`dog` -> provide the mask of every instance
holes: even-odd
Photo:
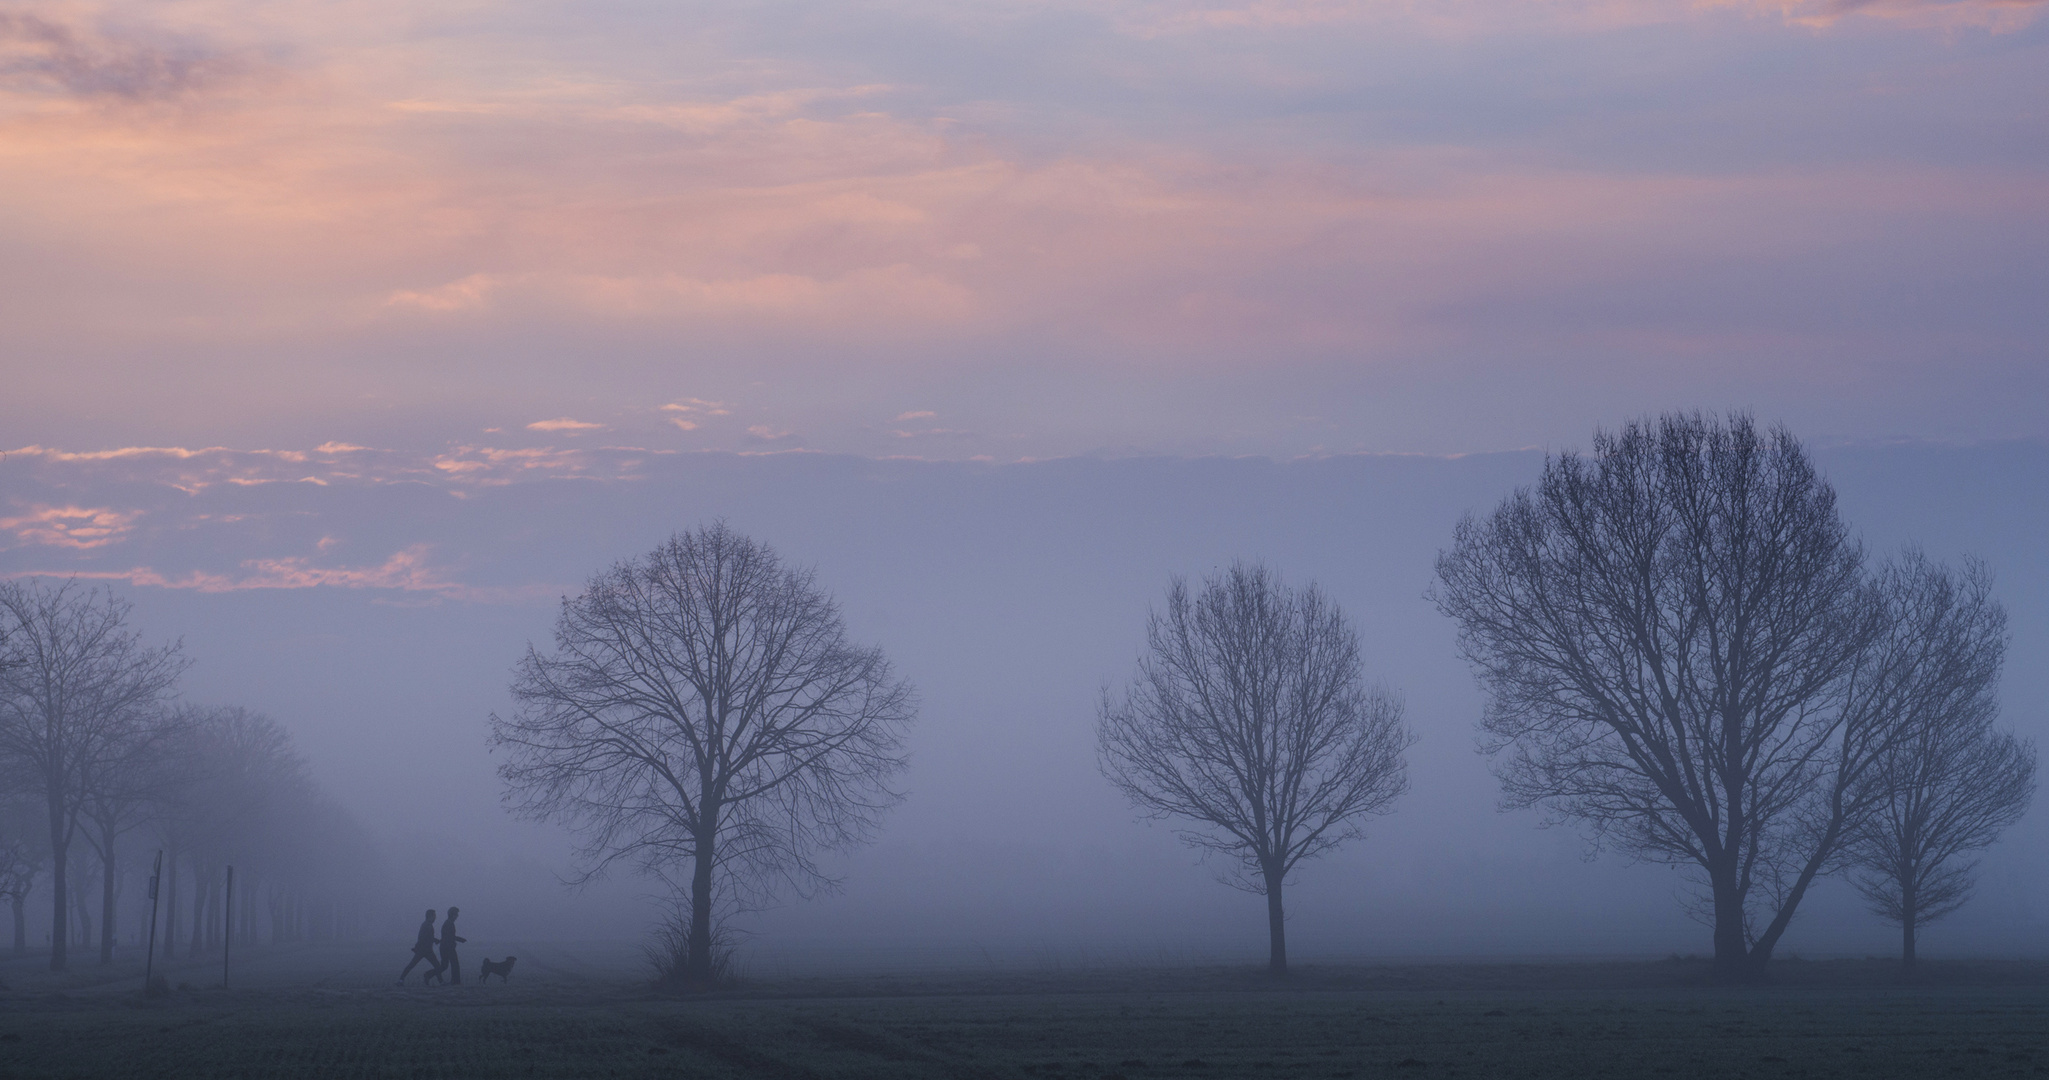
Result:
[[[494,961],[487,958],[482,961],[481,974],[479,981],[480,985],[487,981],[490,976],[494,974],[498,975],[502,982],[508,981],[509,974],[517,960],[517,956],[509,956],[502,961]]]

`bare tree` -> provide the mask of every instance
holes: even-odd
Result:
[[[1961,857],[1989,846],[2024,813],[2034,791],[2035,753],[2031,744],[1992,729],[1998,710],[1995,689],[2005,649],[2005,614],[1991,595],[1989,572],[1974,562],[1957,574],[1914,553],[1886,575],[1881,585],[1889,611],[1889,651],[1907,657],[1889,671],[1897,686],[1889,706],[1904,726],[1869,781],[1879,796],[1848,847],[1857,868],[1856,884],[1876,913],[1901,927],[1903,963],[1915,963],[1917,928],[1955,911],[1969,899],[1976,862]]]
[[[46,844],[47,831],[40,823],[41,808],[34,799],[9,797],[0,800],[0,897],[9,901],[13,923],[12,952],[17,957],[27,954],[26,902],[37,878],[48,863]]]
[[[849,644],[836,605],[816,584],[812,572],[786,567],[771,549],[718,524],[675,535],[648,554],[595,575],[581,596],[564,598],[550,655],[529,647],[510,685],[517,707],[511,718],[491,717],[492,746],[508,753],[499,770],[509,803],[528,818],[560,820],[580,830],[589,879],[621,859],[655,876],[688,872],[685,979],[708,982],[713,970],[714,915],[721,899],[763,902],[782,885],[802,894],[834,884],[815,863],[815,854],[860,843],[899,796],[888,783],[905,765],[901,738],[915,714],[914,694],[878,650]]]
[[[51,970],[66,968],[69,936],[67,855],[89,792],[88,769],[132,732],[131,722],[170,692],[185,663],[177,646],[148,649],[126,625],[129,606],[109,592],[79,587],[74,581],[55,586],[32,580],[0,583],[0,620],[8,625],[7,644],[13,663],[0,666],[0,751],[47,806],[53,899]]]
[[[1863,781],[1895,730],[1871,651],[1885,620],[1866,583],[1863,554],[1837,517],[1834,495],[1789,432],[1760,432],[1746,415],[1720,421],[1692,413],[1596,434],[1592,457],[1569,453],[1547,459],[1537,488],[1517,491],[1486,519],[1466,518],[1438,562],[1434,600],[1459,626],[1461,648],[1489,695],[1483,726],[1510,807],[1542,806],[1588,826],[1596,844],[1610,843],[1640,857],[1692,867],[1703,885],[1718,975],[1740,979],[1759,975],[1813,880],[1836,864],[1870,789]]]
[[[1206,580],[1199,595],[1191,596],[1185,578],[1172,580],[1165,610],[1149,616],[1146,651],[1121,702],[1104,690],[1098,721],[1098,759],[1105,776],[1148,817],[1185,819],[1195,824],[1179,833],[1192,846],[1233,860],[1226,882],[1267,898],[1272,973],[1287,971],[1283,885],[1296,866],[1360,835],[1364,816],[1386,812],[1407,787],[1403,753],[1415,738],[1402,724],[1402,707],[1389,693],[1363,685],[1358,640],[1341,610],[1315,586],[1291,590],[1266,566],[1241,562]]]
[[[100,963],[111,964],[116,943],[117,845],[122,837],[162,816],[168,795],[187,778],[166,755],[184,713],[159,707],[160,703],[151,701],[108,720],[102,735],[81,758],[78,774],[78,812],[80,829],[92,851],[99,857],[101,890]]]

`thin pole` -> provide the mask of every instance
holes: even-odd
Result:
[[[228,985],[229,975],[229,961],[232,947],[234,892],[234,868],[230,864],[226,870],[226,879],[224,909],[223,960],[223,984],[224,988]]]
[[[152,978],[159,899],[159,883],[162,869],[163,851],[160,849],[156,857],[148,890],[151,901],[151,912],[148,950],[146,956],[145,980],[144,993],[148,995]]]

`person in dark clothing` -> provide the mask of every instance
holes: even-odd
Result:
[[[412,969],[423,961],[429,963],[432,969],[423,977],[423,981],[440,971],[441,963],[436,959],[435,952],[436,941],[434,923],[436,912],[430,909],[425,912],[425,918],[419,929],[411,959],[402,971],[398,981],[401,986]]]
[[[451,906],[442,925],[440,934],[441,964],[436,974],[446,973],[449,983],[460,986],[461,982],[457,944],[467,940],[457,935],[456,924],[459,909]]]

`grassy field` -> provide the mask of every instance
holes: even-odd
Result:
[[[219,989],[217,966],[174,966],[170,976],[195,988],[145,1002],[134,973],[90,964],[56,977],[19,960],[0,964],[0,1077],[1000,1077],[1075,1080],[1159,1078],[1576,1077],[1831,1077],[2028,1076],[2049,1073],[2049,967],[2027,964],[1933,965],[1911,986],[1887,962],[1785,962],[1771,986],[1735,989],[1705,985],[1698,963],[1308,967],[1278,984],[1253,970],[1181,969],[951,973],[777,980],[687,999],[656,997],[634,983],[630,949],[524,946],[512,983],[428,990],[390,985],[403,953],[355,946],[312,946],[252,953],[232,989]]]

